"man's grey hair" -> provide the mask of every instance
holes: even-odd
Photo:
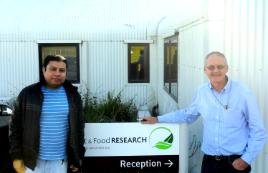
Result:
[[[204,62],[204,67],[206,67],[208,58],[212,55],[216,55],[222,57],[223,58],[226,65],[228,66],[227,60],[224,54],[218,51],[214,51],[210,52],[210,53],[206,55]]]

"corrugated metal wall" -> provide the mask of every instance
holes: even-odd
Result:
[[[130,31],[126,30],[118,31],[106,33],[106,32],[95,34],[95,31],[84,33],[78,37],[78,33],[68,32],[57,33],[44,32],[31,35],[27,33],[19,32],[20,33],[15,32],[16,37],[0,37],[0,62],[1,66],[0,70],[1,74],[1,81],[6,81],[0,83],[0,97],[11,97],[16,96],[21,89],[27,85],[39,80],[39,76],[38,41],[45,40],[61,41],[62,40],[67,41],[78,40],[82,41],[80,48],[81,58],[80,62],[82,84],[87,86],[93,94],[100,96],[106,95],[108,91],[114,92],[116,95],[119,91],[123,92],[125,97],[129,99],[133,98],[138,106],[144,103],[144,100],[148,100],[152,93],[150,87],[145,84],[128,84],[128,69],[127,44],[122,41],[124,40],[146,40],[146,26]]]
[[[123,97],[126,99],[134,99],[134,100],[138,107],[148,103],[151,107],[155,102],[155,95],[152,88],[149,84],[128,84],[128,68],[127,49],[127,45],[121,41],[110,41],[108,40],[106,41],[97,42],[91,41],[88,42],[88,53],[89,51],[88,60],[88,85],[91,92],[92,90],[92,94],[102,97],[106,96],[107,92],[110,91],[116,94],[116,93],[121,92]],[[136,40],[141,38],[137,37]]]
[[[1,88],[0,93],[0,97],[13,97],[17,95],[19,90],[20,90],[25,86],[35,81],[39,78],[38,73],[38,55],[37,50],[38,48],[36,43],[30,42],[25,41],[21,42],[20,41],[16,42],[14,41],[6,42],[0,41],[0,67],[1,65],[0,72],[1,77],[0,88]]]
[[[229,61],[230,67],[229,73],[232,77],[242,81],[251,87],[257,98],[266,127],[268,130],[268,91],[267,93],[268,83],[266,79],[268,74],[268,59],[267,61],[268,53],[268,1],[264,0],[254,0],[256,1],[248,0],[225,0],[224,22],[225,24],[224,31],[225,29],[224,38],[224,50]],[[265,148],[254,163],[252,173],[263,173],[268,171],[268,145],[266,144]]]

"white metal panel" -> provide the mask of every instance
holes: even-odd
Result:
[[[108,91],[112,92],[113,94],[117,94],[121,92],[124,98],[128,100],[133,99],[138,107],[148,103],[151,107],[155,101],[155,95],[151,87],[147,84],[128,84],[128,70],[127,45],[122,42],[88,42],[89,48],[88,52],[89,52],[88,64],[87,69],[88,77],[89,85],[88,83],[89,88],[93,95],[97,95],[101,98],[105,97]]]
[[[260,0],[256,1],[248,0],[239,0],[235,1],[229,0],[225,0],[225,52],[230,64],[229,75],[233,78],[237,79],[251,87],[257,98],[266,128],[268,127],[268,109],[267,104],[268,92],[267,93],[268,82],[264,79],[267,78],[268,70],[267,52],[268,48],[267,36],[268,30],[268,4],[266,0]],[[267,172],[268,168],[267,166],[268,156],[268,145],[266,144],[264,149],[253,164],[252,173],[262,173]]]
[[[1,78],[0,89],[1,87],[0,94],[1,97],[13,97],[17,95],[19,91],[26,85],[30,84],[39,79],[38,66],[39,66],[38,62],[37,53],[36,48],[37,50],[37,44],[30,42],[0,42],[0,70]]]
[[[127,50],[126,45],[121,42],[88,42],[89,48],[88,67],[88,71],[89,89],[92,91],[102,95],[108,91],[115,91],[117,93],[127,81]]]

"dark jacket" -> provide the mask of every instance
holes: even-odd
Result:
[[[40,132],[40,116],[42,107],[43,99],[43,95],[41,91],[42,82],[40,82],[29,86],[23,89],[20,93],[16,101],[15,105],[14,112],[11,118],[9,140],[10,138],[10,152],[12,160],[18,159],[22,159],[27,167],[34,169],[37,161],[39,152]],[[84,156],[85,149],[84,148],[84,121],[82,113],[82,103],[80,95],[77,91],[77,87],[75,87],[70,83],[66,81],[63,85],[65,89],[68,100],[69,106],[69,129],[67,151],[68,159],[68,163],[79,167],[79,162]]]

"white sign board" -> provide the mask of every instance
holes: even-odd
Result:
[[[86,150],[85,157],[104,156],[143,156],[150,155],[148,156],[158,155],[179,155],[179,124],[168,124],[160,123],[152,125],[147,125],[139,123],[85,123],[85,146]]]

